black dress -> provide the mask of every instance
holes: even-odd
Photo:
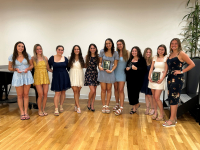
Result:
[[[177,57],[175,57],[171,59],[168,58],[167,60],[168,70],[169,71],[168,74],[167,82],[168,90],[168,100],[170,105],[177,105],[179,103],[180,97],[181,92],[183,84],[183,74],[180,74],[174,75],[174,71],[177,70],[183,71],[182,70],[183,62],[182,62],[178,59],[178,55]]]
[[[54,56],[51,56],[49,59],[48,63],[49,63],[50,68],[53,67],[52,79],[51,86],[51,90],[54,91],[58,92],[61,91],[66,90],[70,88],[71,88],[71,87],[68,71],[66,69],[68,65],[68,60],[65,56],[65,61],[63,62],[54,62]]]
[[[148,77],[151,66],[150,64],[148,67],[147,65],[147,71],[145,75],[143,85],[141,89],[141,93],[143,93],[147,95],[152,95],[151,89],[149,88],[148,87],[149,81]]]
[[[96,57],[91,57],[89,63],[89,65],[86,70],[85,75],[85,81],[84,86],[95,86],[99,85],[99,81],[97,81],[98,76],[97,65],[98,65],[97,62]]]
[[[130,105],[134,105],[139,103],[139,94],[141,90],[143,84],[144,78],[145,72],[146,74],[147,67],[145,59],[142,56],[139,60],[138,58],[138,62],[131,62],[131,60],[128,61],[126,67],[128,67],[130,63],[131,63],[137,67],[137,70],[133,70],[132,68],[128,71],[125,69],[127,85],[127,89],[129,102]]]

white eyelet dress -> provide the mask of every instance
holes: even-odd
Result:
[[[79,61],[75,61],[70,69],[69,75],[70,77],[71,86],[75,86],[82,87],[84,86],[84,77],[83,68],[82,68],[80,63]]]
[[[155,69],[153,71],[161,72],[160,78],[162,78],[163,74],[163,72],[165,69],[165,65],[167,58],[167,54],[164,58],[164,61],[162,62],[157,62],[157,56],[154,56],[153,60],[155,63],[154,62],[154,67]],[[148,88],[152,89],[165,90],[165,85],[166,87],[165,82],[166,84],[166,78],[164,78],[164,80],[159,84],[155,82],[150,82],[149,80]]]

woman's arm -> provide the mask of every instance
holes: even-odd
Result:
[[[99,57],[99,65],[98,66],[99,70],[103,71],[104,70],[101,66],[102,62],[102,57]]]
[[[13,68],[12,64],[13,63],[9,61],[8,70],[11,71],[17,71],[16,68]]]
[[[45,56],[46,61],[46,65],[47,69],[49,72],[53,72],[53,71],[50,67],[48,62],[48,58]]]
[[[154,65],[155,62],[152,60],[151,68],[150,69],[148,77],[149,81],[152,82],[151,75],[153,71]]]
[[[188,65],[189,66],[182,70],[183,74],[184,73],[190,70],[195,67],[195,64],[194,63],[185,52],[181,51],[179,55],[180,55],[181,60],[182,60],[188,64]],[[175,70],[174,73],[174,75],[181,74],[182,74],[180,70]]]
[[[165,63],[165,69],[163,73],[163,75],[161,79],[157,81],[158,84],[162,83],[162,82],[165,78],[167,74],[168,70],[168,66],[166,62]]]
[[[33,68],[33,60],[31,58],[29,61],[29,65],[30,64],[28,68],[25,69],[24,73],[28,73],[27,72],[32,70]]]

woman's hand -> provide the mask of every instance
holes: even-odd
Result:
[[[107,73],[112,73],[114,71],[110,70],[106,70]]]
[[[16,70],[18,73],[22,73],[17,67]]]
[[[104,69],[100,66],[99,65],[99,70],[104,71]]]
[[[130,69],[130,67],[126,67],[126,70],[129,71]]]
[[[132,69],[135,70],[137,70],[137,66],[136,68],[133,64],[132,67]]]
[[[24,71],[24,73],[27,73],[28,71],[27,67]]]
[[[150,80],[148,81],[153,82],[151,78],[149,77],[147,78]]]
[[[159,84],[161,84],[163,80],[162,81],[161,79],[156,82]]]
[[[181,74],[182,74],[180,70],[175,70],[174,73],[174,75]]]

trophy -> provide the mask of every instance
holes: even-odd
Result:
[[[160,80],[160,72],[157,72],[155,70],[152,74],[152,81],[154,82],[158,82],[156,81]]]
[[[103,63],[103,69],[106,70],[110,70],[110,67],[111,61],[104,60]]]

